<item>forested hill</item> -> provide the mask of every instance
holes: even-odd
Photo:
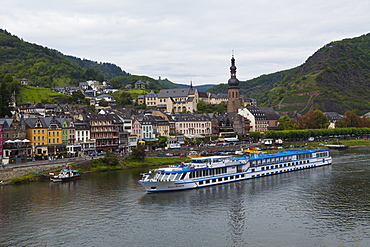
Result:
[[[292,69],[258,77],[252,80],[240,83],[241,92],[244,96],[257,98],[258,105],[272,106],[282,114],[287,114],[292,115],[301,113],[302,114],[310,110],[334,111],[342,113],[348,110],[358,110],[359,115],[370,111],[370,33],[356,38],[332,42],[324,46],[307,59],[305,63],[297,67]],[[223,91],[227,92],[227,85],[221,85],[209,91],[219,91],[220,87],[223,87]]]
[[[71,85],[76,84],[80,81],[93,80],[97,80],[101,81],[110,79],[119,76],[128,76],[129,74],[124,71],[119,67],[110,63],[101,63],[64,55],[58,51],[26,42],[16,36],[11,34],[5,30],[0,29],[0,72],[8,73],[17,78],[25,78],[33,82],[36,86],[51,87],[60,84],[67,84]]]

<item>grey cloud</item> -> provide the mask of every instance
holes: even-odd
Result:
[[[230,2],[217,0],[181,0],[177,1],[161,0],[156,1],[144,0],[129,1],[113,0],[98,1],[76,0],[53,1],[39,0],[32,1],[4,0],[0,12],[0,22],[3,28],[27,41],[56,49],[66,54],[98,61],[115,63],[129,73],[167,78],[172,81],[186,84],[193,79],[194,84],[217,83],[228,81],[231,50],[235,50],[236,64],[238,68],[237,77],[243,80],[297,66],[301,64],[320,47],[331,41],[354,37],[368,32],[368,15],[370,8],[369,1],[355,0],[351,1],[329,0],[295,1],[291,0],[275,1],[238,0]]]

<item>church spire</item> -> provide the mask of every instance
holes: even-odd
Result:
[[[228,82],[229,86],[232,87],[237,87],[239,85],[239,81],[236,77],[236,73],[237,67],[235,65],[234,51],[232,51],[231,65],[230,68],[230,78]]]
[[[228,89],[228,99],[227,112],[230,113],[237,113],[240,106],[241,106],[240,97],[239,81],[236,77],[236,69],[235,62],[234,53],[232,53],[231,63],[230,72],[230,78],[228,81],[229,88]]]

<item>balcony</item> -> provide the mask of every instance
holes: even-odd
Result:
[[[115,139],[119,139],[119,137],[117,136],[101,137],[96,137],[96,135],[94,139],[99,140]]]
[[[109,129],[105,130],[97,130],[91,129],[91,133],[96,133],[111,132],[118,132],[118,131],[114,129],[112,130],[107,130]]]

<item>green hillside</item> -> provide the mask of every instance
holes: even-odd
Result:
[[[303,106],[304,111],[295,111],[299,113],[303,113],[309,110],[318,109],[324,111],[336,111],[343,114],[345,111],[355,109],[361,114],[370,110],[370,33],[356,38],[333,42],[320,49],[314,54],[301,66],[287,78],[284,78],[272,91],[265,93],[266,101],[262,103],[270,104],[280,111],[285,111],[284,108],[291,106]],[[285,97],[305,96],[307,102],[297,101],[286,102]]]
[[[100,81],[110,79],[116,76],[127,76],[128,74],[115,65],[107,63],[99,63],[87,60],[83,60],[70,56],[66,56],[55,50],[26,42],[4,30],[0,30],[0,72],[9,73],[13,76],[19,79],[26,78],[35,86],[50,87],[57,85],[77,85],[79,81],[94,80]]]
[[[324,46],[315,53],[302,65],[292,69],[258,77],[248,81],[240,81],[241,94],[247,97],[256,98],[259,105],[264,106],[272,106],[276,110],[282,114],[294,115],[295,114],[303,114],[310,110],[335,111],[339,113],[343,113],[348,110],[357,110],[360,115],[370,110],[370,33],[356,38],[333,42]],[[210,92],[227,92],[227,84],[223,84],[209,89]]]
[[[53,102],[53,97],[61,95],[62,94],[46,89],[47,88],[37,87],[25,86],[21,91],[17,99],[18,104],[24,102],[31,102],[35,103],[48,102]]]
[[[102,81],[107,80],[111,81],[113,87],[118,88],[123,88],[128,84],[132,84],[139,80],[150,82],[150,89],[159,90],[165,88],[177,88],[181,87],[166,79],[162,80],[158,80],[145,76],[137,76],[129,74],[116,65],[109,63],[97,62],[65,55],[58,51],[26,42],[16,36],[11,34],[5,30],[0,29],[0,69],[4,74],[9,73],[19,80],[25,78],[30,81],[30,85],[51,88],[57,86],[77,86],[79,82],[83,81],[92,80]]]

